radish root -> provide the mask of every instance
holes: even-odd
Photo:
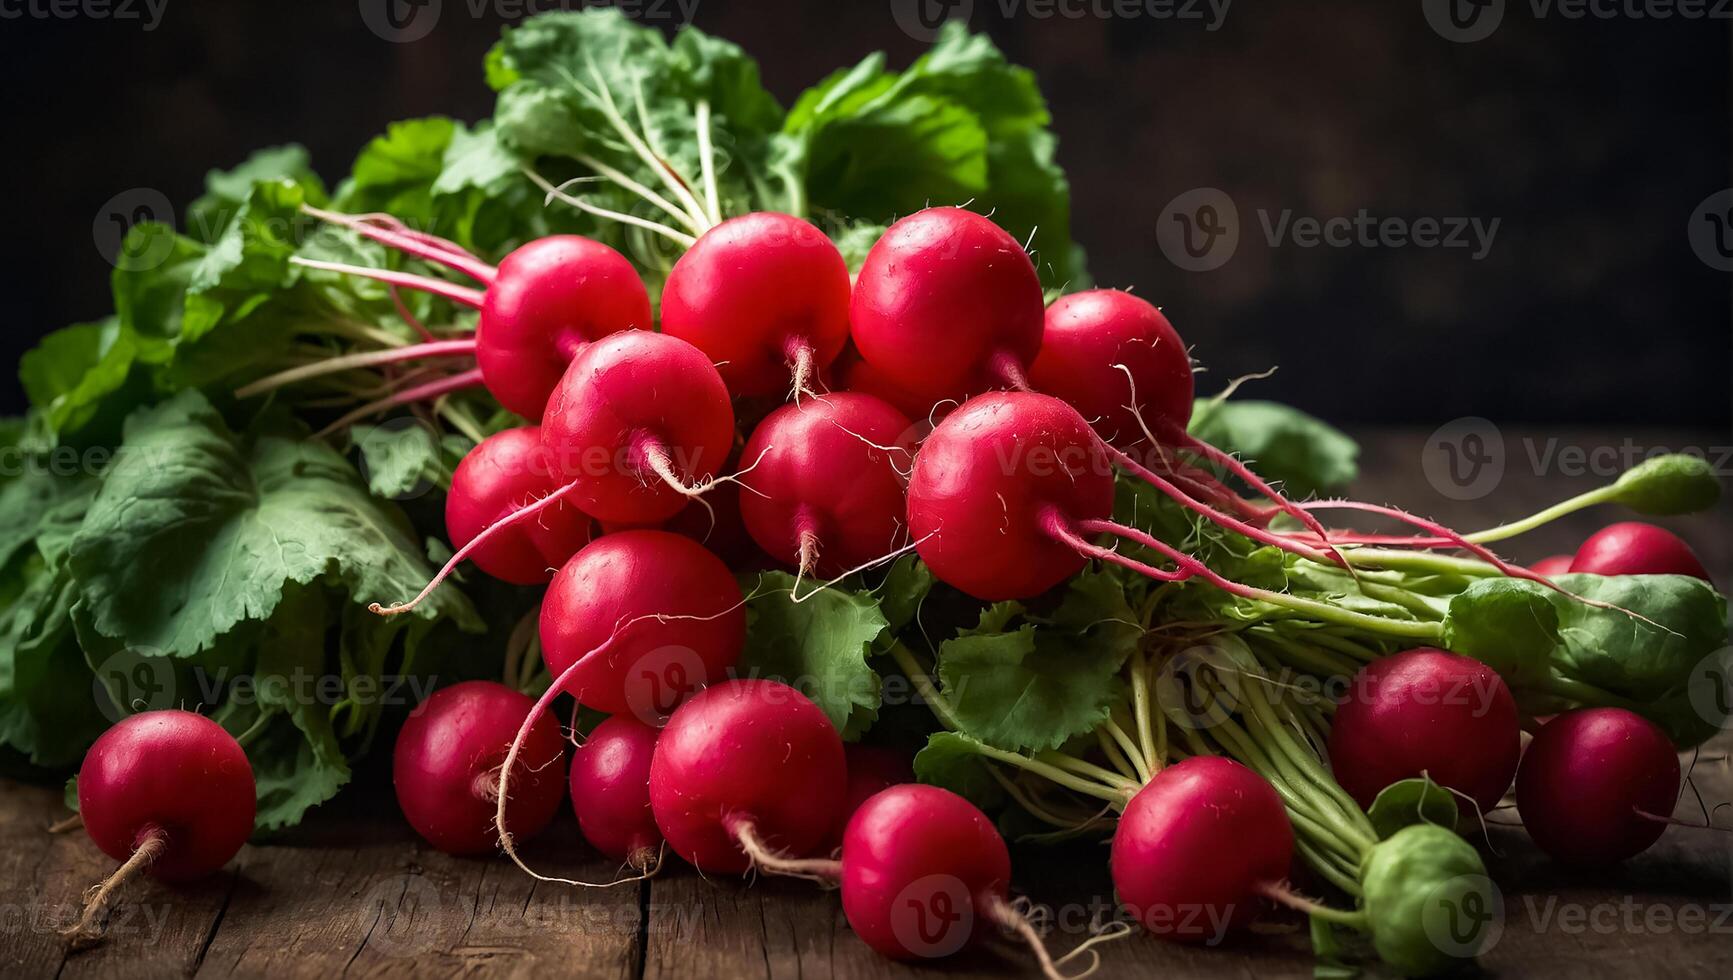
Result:
[[[109,898],[128,881],[149,867],[167,847],[168,837],[164,830],[152,827],[147,833],[129,858],[111,875],[87,891],[81,916],[77,923],[61,933],[75,947],[93,943],[101,939],[105,928],[103,921]]]
[[[1092,960],[1089,967],[1075,974],[1068,975],[1063,972],[1047,950],[1044,942],[1028,916],[1013,903],[995,895],[990,898],[982,911],[989,920],[1004,929],[1015,934],[1025,943],[1036,958],[1044,977],[1048,980],[1079,980],[1092,974],[1099,968],[1099,955],[1092,949],[1088,950]]]
[[[827,858],[804,859],[788,857],[774,850],[759,836],[755,822],[749,816],[731,815],[725,821],[725,825],[751,863],[752,868],[783,876],[802,878],[834,887],[842,875],[841,861]]]

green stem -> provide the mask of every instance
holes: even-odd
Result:
[[[1401,551],[1368,547],[1342,546],[1343,552],[1353,566],[1406,571],[1428,572],[1476,577],[1502,576],[1497,568],[1480,560],[1425,551]]]
[[[1603,707],[1618,707],[1641,713],[1641,707],[1635,702],[1614,694],[1596,686],[1559,675],[1555,673],[1548,676],[1546,680],[1536,685],[1517,685],[1531,690],[1535,690],[1587,705]]]
[[[1149,777],[1148,770],[1161,766],[1161,757],[1157,754],[1152,732],[1152,725],[1146,657],[1141,645],[1133,653],[1131,683],[1133,698],[1133,709],[1139,741],[1146,763],[1145,779]]]
[[[889,652],[943,726],[952,731],[962,731],[962,726],[958,721],[950,704],[932,683],[927,670],[920,664],[911,650],[900,641],[893,641]]]
[[[1357,868],[1343,868],[1334,861],[1332,855],[1321,851],[1312,843],[1304,838],[1296,838],[1296,847],[1306,865],[1324,877],[1329,883],[1350,895],[1358,897],[1363,893],[1357,877]]]
[[[1054,783],[1079,793],[1101,799],[1122,808],[1132,794],[1125,788],[1105,785],[1073,774],[1057,767],[1016,753],[1003,750],[978,742],[972,742],[971,747],[976,753],[986,758],[1020,768],[1043,777]]]
[[[1136,744],[1116,721],[1111,713],[1103,724],[1103,728],[1131,759],[1139,774],[1142,782],[1147,782],[1152,773],[1152,763],[1146,760],[1142,752]]]
[[[1522,534],[1580,510],[1602,503],[1616,501],[1619,491],[1615,483],[1583,493],[1546,508],[1539,512],[1526,518],[1466,535],[1468,541],[1479,544],[1501,541]]]
[[[1137,780],[1124,776],[1088,762],[1062,753],[1049,751],[1041,753],[1035,757],[1035,761],[1089,778],[1110,787],[1119,787],[1133,792],[1143,784]]]

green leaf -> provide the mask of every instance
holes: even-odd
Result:
[[[1562,646],[1556,659],[1563,669],[1584,681],[1636,701],[1648,701],[1685,684],[1693,668],[1727,644],[1727,601],[1703,580],[1683,575],[1642,575],[1606,576],[1573,574],[1557,576],[1554,581],[1566,591],[1619,608],[1597,608],[1548,589],[1543,593],[1557,612]],[[1651,623],[1628,615],[1620,609],[1639,614]]]
[[[742,586],[746,594],[758,593],[747,603],[748,635],[739,670],[748,675],[765,675],[785,681],[813,699],[848,740],[858,738],[876,717],[881,700],[881,678],[866,662],[873,644],[887,628],[886,618],[871,595],[826,587],[802,596],[796,603],[791,594],[795,584],[794,576],[778,571],[750,577]]]
[[[311,203],[322,204],[325,197],[322,184],[311,168],[306,149],[298,144],[289,144],[255,151],[241,165],[226,171],[212,169],[205,177],[205,193],[188,206],[185,225],[194,240],[209,244],[219,239],[257,182],[286,180],[306,187]]]
[[[917,753],[912,764],[918,781],[956,792],[981,809],[990,811],[1005,803],[1006,793],[989,771],[987,761],[980,752],[981,743],[965,735],[952,732],[937,732],[929,736],[926,746]]]
[[[914,555],[906,555],[893,562],[882,586],[875,590],[880,609],[887,622],[889,634],[895,634],[913,622],[923,601],[932,589],[936,581],[929,568]]]
[[[442,448],[437,434],[428,426],[411,421],[407,424],[396,422],[379,425],[360,425],[352,428],[351,437],[360,454],[362,472],[370,490],[375,496],[388,499],[399,499],[421,495],[446,476],[442,462]]]
[[[318,697],[317,686],[308,683],[326,676],[327,603],[315,587],[297,586],[288,589],[260,640],[252,681],[260,711],[283,716],[291,725],[275,724],[247,746],[258,786],[257,827],[268,830],[297,824],[310,808],[331,799],[350,778],[350,767],[331,723],[332,707]]]
[[[1550,599],[1551,591],[1542,585],[1525,580],[1502,578],[1479,579],[1450,600],[1448,613],[1443,625],[1443,644],[1449,649],[1485,662],[1515,686],[1540,684],[1548,674],[1554,649],[1558,646],[1561,628],[1559,612]]]
[[[1108,716],[1111,705],[1122,696],[1123,684],[1118,672],[1142,633],[1112,575],[1087,571],[1073,579],[1059,608],[1049,617],[1031,616],[1019,602],[998,603],[982,611],[978,625],[941,644],[937,671],[943,691],[966,734],[1002,749],[1036,751],[1059,748],[1072,737],[1093,731]]]
[[[92,420],[104,401],[127,383],[136,356],[131,334],[122,330],[116,317],[100,321],[73,325],[49,334],[21,358],[18,374],[28,397],[51,434],[76,432]]]
[[[395,601],[414,595],[432,574],[403,516],[369,496],[352,467],[325,444],[270,426],[237,438],[198,392],[185,392],[163,405],[136,413],[128,422],[123,446],[72,545],[71,561],[93,629],[104,636],[186,657],[207,649],[240,622],[270,619],[287,587],[322,580],[344,587],[358,603]],[[415,612],[432,620],[452,616],[471,628],[478,623],[468,601],[447,585]]]
[[[1459,814],[1456,800],[1450,792],[1424,776],[1396,781],[1380,791],[1367,811],[1367,816],[1380,839],[1388,839],[1404,827],[1421,823],[1434,824],[1447,829],[1455,828]]]
[[[1201,399],[1195,404],[1189,430],[1194,437],[1246,458],[1260,476],[1270,481],[1279,481],[1286,496],[1301,498],[1340,490],[1357,478],[1359,449],[1355,441],[1323,421],[1290,407],[1269,401]]]

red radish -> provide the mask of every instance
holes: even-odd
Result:
[[[1584,541],[1572,559],[1569,572],[1601,575],[1674,574],[1692,576],[1709,581],[1709,575],[1700,560],[1683,540],[1663,528],[1643,522],[1622,522],[1607,526]]]
[[[1610,865],[1636,855],[1651,846],[1665,830],[1679,790],[1680,772],[1676,749],[1656,725],[1628,710],[1610,707],[1577,709],[1557,716],[1538,731],[1526,749],[1516,780],[1517,809],[1533,841],[1554,858],[1573,865]]]
[[[908,492],[909,526],[918,551],[938,579],[978,598],[991,601],[1034,596],[1076,574],[1090,556],[1067,538],[1074,520],[1106,517],[1112,509],[1115,478],[1099,441],[1079,414],[1059,400],[1043,395],[1011,392],[979,395],[948,416],[927,438],[916,457]]]
[[[499,431],[471,449],[455,470],[446,502],[446,526],[452,546],[463,547],[501,517],[555,490],[559,485],[546,460],[539,427],[527,426]],[[477,566],[497,579],[524,585],[547,582],[561,565],[589,540],[592,520],[574,507],[556,505],[543,511],[537,520],[512,525],[469,555]]]
[[[1529,566],[1530,570],[1538,574],[1550,577],[1570,572],[1573,556],[1568,555],[1553,555],[1540,559]]]
[[[432,357],[475,356],[479,371],[461,376],[483,384],[506,409],[536,420],[568,362],[587,344],[617,331],[654,326],[647,290],[628,260],[610,247],[580,236],[560,235],[534,240],[509,253],[496,269],[447,240],[409,230],[391,217],[343,215],[308,207],[308,213],[419,259],[445,266],[484,284],[485,292],[433,277],[296,258],[297,265],[374,279],[393,286],[421,290],[481,312],[474,339],[436,342],[345,357],[281,373],[241,389],[243,397],[326,373]],[[411,401],[409,391],[388,400],[391,405]],[[446,393],[449,385],[421,398]]]
[[[490,681],[468,681],[438,690],[413,710],[396,739],[393,756],[393,780],[400,809],[415,831],[437,850],[454,855],[485,855],[500,845],[493,823],[502,764],[514,737],[531,713],[532,698]],[[555,815],[564,792],[564,742],[557,722],[546,717],[535,720],[522,757],[514,762],[505,822],[512,836],[522,840],[540,833]]]
[[[1362,668],[1353,678],[1335,713],[1327,747],[1335,779],[1362,808],[1369,807],[1380,791],[1396,781],[1425,775],[1440,785],[1471,797],[1483,814],[1497,805],[1516,773],[1520,751],[1520,726],[1516,703],[1503,679],[1483,662],[1437,649],[1421,648],[1384,657]]]
[[[1194,392],[1192,368],[1186,348],[1168,319],[1151,303],[1121,290],[1099,289],[1064,296],[1047,308],[1042,344],[1029,376],[1035,389],[1067,401],[1084,415],[1108,443],[1126,449],[1147,441],[1143,430],[1152,421],[1170,428],[1155,435],[1168,442],[1183,432],[1192,412]]]
[[[124,864],[88,896],[80,921],[68,933],[81,942],[100,935],[100,918],[110,894],[142,870],[164,881],[185,881],[213,873],[234,857],[253,831],[257,793],[252,769],[241,746],[217,722],[185,710],[159,710],[132,715],[105,731],[92,745],[81,764],[77,784],[79,811],[89,837],[104,853]]]
[[[1263,897],[1284,879],[1293,856],[1294,836],[1279,795],[1268,782],[1241,764],[1219,757],[1197,756],[1160,770],[1130,801],[1120,817],[1111,848],[1112,877],[1121,903],[1146,929],[1164,938],[1188,942],[1212,942],[1255,919]]]
[[[847,265],[833,243],[811,223],[785,214],[762,212],[733,217],[707,230],[674,264],[660,298],[662,332],[690,342],[715,362],[731,393],[747,397],[789,391],[791,378],[795,396],[808,391],[817,371],[835,360],[848,338],[850,285]]]
[[[1006,845],[988,817],[960,796],[937,787],[911,783],[887,788],[864,802],[847,824],[840,863],[843,910],[853,931],[879,954],[899,960],[948,956],[997,930],[990,927],[1022,918],[1010,908],[1008,893],[1011,865]]]
[[[804,857],[823,843],[842,805],[847,779],[842,741],[822,710],[792,687],[766,679],[737,679],[710,686],[677,708],[662,733],[650,769],[650,798],[656,821],[672,850],[703,872],[743,872],[753,864],[748,855],[774,851]]]
[[[651,761],[660,731],[628,715],[616,715],[600,723],[573,753],[570,773],[571,801],[582,833],[588,842],[605,855],[645,871],[653,866],[662,838],[651,811],[648,786]]]
[[[895,222],[868,252],[856,280],[850,315],[852,337],[861,356],[895,386],[930,401],[963,397],[997,387],[1026,388],[1025,374],[1041,346],[1044,295],[1035,269],[1019,242],[987,218],[959,207],[928,208]]]
[[[847,780],[844,805],[831,838],[831,850],[840,845],[845,828],[854,813],[865,800],[892,786],[915,781],[910,759],[907,755],[882,747],[850,743],[844,745],[847,765]]]
[[[717,557],[689,538],[659,530],[639,530],[601,536],[578,552],[556,575],[543,600],[539,629],[544,659],[563,690],[588,706],[611,714],[628,713],[647,723],[659,723],[691,692],[722,679],[737,660],[745,640],[745,613],[739,585]]]
[[[803,575],[816,570],[828,578],[893,551],[903,530],[905,507],[904,478],[914,449],[907,442],[910,421],[890,405],[867,394],[839,393],[808,398],[775,410],[754,431],[741,454],[751,468],[742,477],[741,513],[751,537],[772,557],[798,567]]]
[[[661,522],[679,512],[726,459],[735,439],[734,418],[728,390],[708,357],[690,344],[673,337],[647,331],[629,331],[588,345],[573,362],[548,401],[541,432],[553,466],[573,487],[576,506],[600,520],[627,523]]]

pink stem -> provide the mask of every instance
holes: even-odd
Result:
[[[1156,580],[1174,582],[1187,580],[1191,575],[1183,571],[1166,571],[1128,557],[1114,550],[1093,544],[1077,534],[1068,521],[1055,507],[1043,509],[1039,519],[1043,531],[1056,540],[1071,547],[1086,557],[1119,565]]]
[[[1078,529],[1089,534],[1102,533],[1114,535],[1155,550],[1179,565],[1180,573],[1163,573],[1157,577],[1165,581],[1174,581],[1174,574],[1180,574],[1185,578],[1198,577],[1225,591],[1245,598],[1262,600],[1271,594],[1266,591],[1229,580],[1210,569],[1200,561],[1140,530],[1107,520],[1085,520],[1077,523]]]
[[[246,398],[290,384],[333,373],[388,365],[421,358],[473,356],[475,352],[475,340],[471,338],[440,341],[436,340],[424,344],[355,353],[327,359],[289,369],[256,381],[236,390],[236,398]]]
[[[483,384],[479,367],[412,387],[354,409],[320,431],[319,436],[324,436],[350,425],[359,420],[400,405],[432,400],[452,392]]]
[[[477,310],[482,308],[484,295],[482,291],[431,277],[393,271],[302,258],[297,256],[289,260],[294,264],[309,268],[357,276],[397,286],[419,290]]]
[[[1030,385],[1023,367],[1016,357],[1007,351],[998,351],[990,356],[988,362],[989,374],[1010,389],[1021,392],[1029,392],[1033,390]]]
[[[361,218],[310,207],[303,207],[307,213],[322,220],[350,229],[372,240],[404,253],[444,265],[485,284],[491,284],[497,275],[497,269],[481,261],[447,240],[409,230],[393,217],[389,220],[404,230],[382,228]]]
[[[458,565],[486,543],[492,536],[543,510],[564,497],[576,484],[568,483],[535,502],[518,508],[491,524],[475,537],[458,549],[433,578],[414,598],[407,602],[385,607],[376,601],[367,608],[376,614],[388,616],[410,611],[431,594]],[[560,684],[556,684],[552,690],[557,693]]]
[[[1103,442],[1103,447],[1110,456],[1135,475],[1152,484],[1177,503],[1221,526],[1255,540],[1320,563],[1329,563],[1333,561],[1346,567],[1346,562],[1336,555],[1248,523],[1218,510],[1187,495],[1171,482],[1145,467],[1123,451]]]
[[[416,331],[425,341],[432,342],[437,340],[432,333],[407,307],[401,299],[399,288],[395,286],[390,286],[388,291],[396,311],[402,320]]]
[[[1328,549],[1336,563],[1348,568],[1346,561],[1329,542],[1328,533],[1322,524],[1308,512],[1289,501],[1237,458],[1208,443],[1188,435],[1182,435],[1179,444],[1201,454],[1207,459],[1222,466],[1298,520],[1325,542],[1324,548]]]

